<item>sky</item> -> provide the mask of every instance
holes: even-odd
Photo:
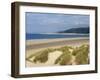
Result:
[[[30,12],[26,12],[25,15],[26,25],[25,23],[26,27],[26,33],[52,33],[66,30],[72,28],[85,27],[89,27],[89,15],[85,15],[73,14],[66,14],[52,13],[38,13]]]

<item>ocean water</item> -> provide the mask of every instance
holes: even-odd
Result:
[[[72,38],[85,37],[89,37],[89,34],[26,34],[26,40],[37,39],[50,39],[63,38]]]

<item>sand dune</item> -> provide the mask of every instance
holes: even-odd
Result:
[[[33,67],[35,67],[39,66],[37,67],[42,66],[47,66],[51,65],[49,66],[54,66],[54,63],[57,58],[63,53],[59,51],[55,51],[55,52],[50,53],[48,57],[48,61],[44,63],[36,62],[38,63],[33,63],[29,61],[26,61],[26,66],[31,67],[35,66]],[[34,58],[35,57],[31,58],[34,59]],[[56,65],[57,65],[57,64],[56,63]]]
[[[89,39],[88,38],[84,38],[72,39],[67,39],[63,38],[65,39],[59,39],[55,40],[57,39],[51,40],[46,40],[39,42],[40,41],[36,41],[30,40],[32,41],[27,41],[26,48],[26,58],[33,54],[34,54],[34,53],[47,48],[56,48],[64,46],[79,46],[83,44],[89,44]],[[53,66],[54,64],[55,59],[57,59],[62,53],[63,52],[56,51],[51,53],[50,53],[48,61],[45,63],[36,63],[36,64],[31,62],[27,60],[26,61],[26,67],[41,66]],[[73,60],[72,61],[73,63]]]

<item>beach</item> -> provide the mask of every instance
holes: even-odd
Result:
[[[26,40],[26,58],[27,58],[31,55],[32,55],[37,52],[48,48],[53,48],[51,49],[55,48],[59,48],[65,46],[74,46],[72,47],[76,46],[76,47],[81,45],[84,44],[89,44],[89,38],[83,37],[85,38],[65,38],[55,39],[51,39],[37,40]],[[55,65],[53,64],[56,59],[63,53],[59,51],[55,51],[50,53],[48,61],[45,63],[35,63],[37,64],[30,62],[32,61],[26,60],[26,67],[42,66],[51,66]],[[34,59],[34,57],[33,57],[29,60]]]

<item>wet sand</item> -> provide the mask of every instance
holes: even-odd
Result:
[[[50,47],[57,46],[71,45],[72,45],[72,46],[81,44],[81,43],[85,44],[83,43],[88,43],[89,39],[87,38],[81,38],[69,39],[63,38],[65,39],[55,39],[47,40],[33,41],[35,40],[31,41],[33,40],[29,41],[31,40],[28,41],[27,39],[26,44],[26,49],[28,50],[33,49],[37,49]]]

